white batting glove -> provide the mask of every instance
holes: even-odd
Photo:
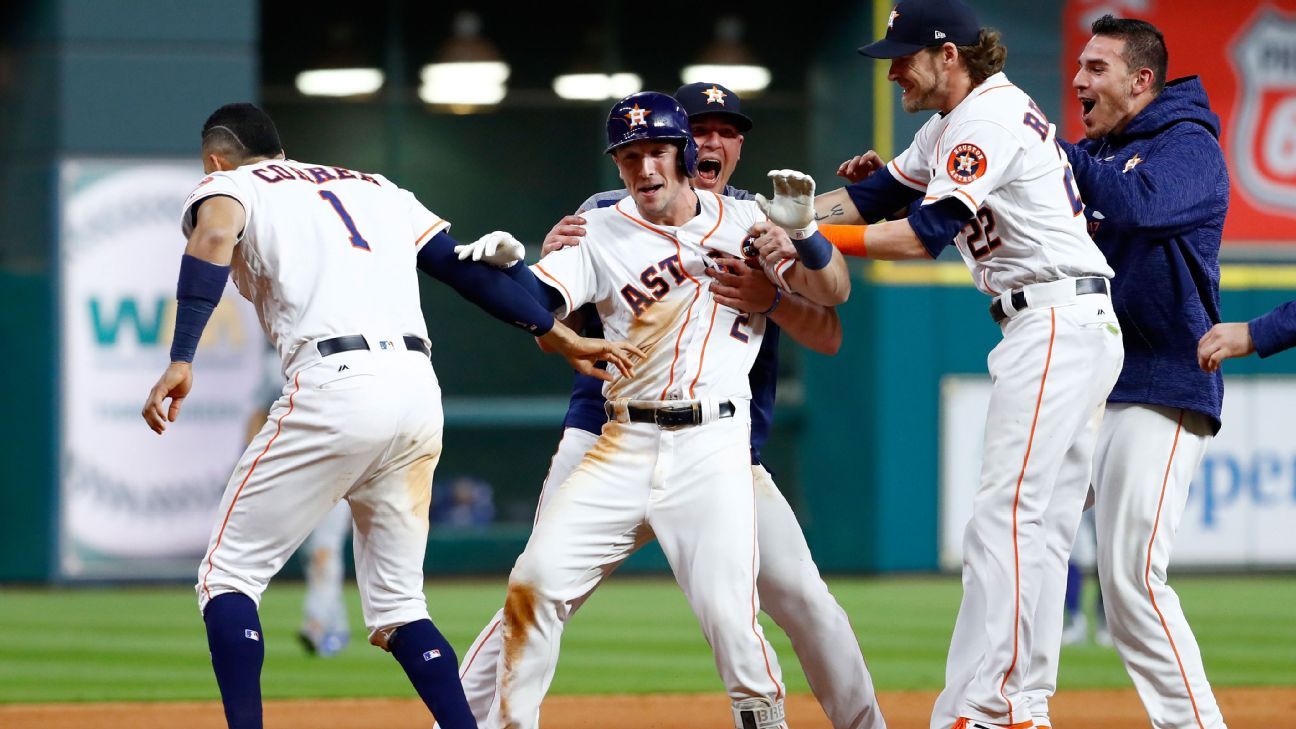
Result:
[[[525,247],[509,233],[502,231],[495,231],[482,236],[472,244],[463,244],[455,246],[454,250],[458,255],[459,260],[472,260],[488,264],[498,268],[509,268],[525,258]]]
[[[756,202],[773,223],[784,229],[794,241],[808,238],[818,230],[814,214],[815,180],[810,176],[795,170],[785,169],[769,171],[768,176],[773,183],[774,196],[771,201],[757,193]]]

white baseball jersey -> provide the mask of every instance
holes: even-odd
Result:
[[[206,176],[184,202],[182,229],[187,237],[195,226],[197,203],[214,195],[226,195],[240,202],[247,217],[232,263],[232,277],[242,295],[255,305],[263,327],[286,366],[301,344],[330,336],[370,332],[397,337],[407,333],[427,338],[420,305],[415,258],[420,247],[450,224],[426,209],[414,196],[383,177],[336,167],[273,159]]]
[[[585,212],[587,234],[579,245],[552,252],[532,267],[538,277],[561,293],[564,303],[563,317],[586,303],[595,302],[607,339],[628,341],[647,352],[633,379],[621,378],[604,386],[605,398],[642,400],[750,398],[748,373],[758,352],[765,328],[765,316],[744,314],[715,302],[705,270],[716,265],[710,255],[717,253],[742,258],[741,248],[751,226],[766,218],[754,202],[737,200],[698,190],[701,212],[680,227],[664,226],[646,222],[630,196],[611,207]]]
[[[924,205],[949,197],[958,199],[977,215],[958,236],[955,243],[972,273],[976,288],[992,296],[1033,283],[1087,275],[1112,277],[1114,273],[1088,234],[1081,201],[1067,158],[1055,140],[1055,128],[1028,95],[999,73],[988,78],[948,114],[933,116],[918,132],[910,146],[888,164],[892,173],[899,182],[926,193]]]

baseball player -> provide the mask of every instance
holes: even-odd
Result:
[[[836,729],[880,728],[885,726],[869,674],[849,620],[822,580],[792,509],[761,462],[760,451],[771,430],[777,373],[778,337],[780,326],[802,345],[829,355],[837,352],[842,332],[835,310],[775,288],[763,274],[735,259],[724,259],[725,269],[707,268],[706,273],[718,279],[710,287],[718,302],[750,315],[765,315],[765,333],[749,375],[751,394],[751,463],[756,486],[757,538],[760,566],[756,584],[761,606],[789,636],[812,689]],[[740,158],[744,136],[753,123],[742,111],[740,96],[722,85],[696,82],[679,88],[673,97],[687,113],[698,152],[697,174],[690,182],[696,190],[717,192],[737,200],[753,200],[753,194],[727,184]],[[600,381],[577,374],[563,433],[540,495],[541,508],[551,501],[553,490],[563,483],[593,446],[606,420]],[[478,724],[485,725],[496,691],[497,667],[502,648],[501,629],[505,611],[498,611],[465,654],[460,676]],[[584,212],[616,205],[630,194],[624,189],[595,194],[582,204],[575,215],[565,217],[545,239],[543,254],[578,243],[586,234]],[[595,307],[587,305],[577,312],[588,332],[602,330]],[[486,251],[464,245],[459,255],[481,257]],[[568,615],[582,603],[575,600]]]
[[[777,662],[758,622],[755,486],[750,465],[749,373],[766,329],[765,316],[744,314],[720,304],[705,269],[718,265],[712,257],[739,258],[745,241],[770,253],[765,273],[789,288],[833,298],[846,295],[849,285],[843,260],[823,238],[798,230],[791,234],[767,220],[758,205],[692,189],[688,183],[697,173],[697,150],[685,111],[669,96],[645,91],[615,103],[607,120],[608,147],[630,196],[615,205],[586,212],[586,234],[579,245],[550,253],[532,268],[511,267],[535,294],[563,316],[594,302],[606,333],[632,341],[645,353],[635,379],[615,378],[604,387],[608,422],[573,473],[551,493],[527,545],[511,573],[504,614],[498,700],[486,724],[510,729],[533,727],[554,671],[561,631],[573,603],[587,597],[611,569],[646,540],[657,538],[713,649],[739,727],[783,728],[783,688]],[[768,204],[783,224],[799,219],[787,194],[803,198],[814,184],[798,172]],[[776,257],[787,248],[800,257]],[[514,249],[521,244],[500,233]]]
[[[1033,619],[1043,586],[1054,573],[1065,578],[1066,562],[1087,494],[1093,451],[1105,400],[1120,370],[1123,348],[1108,292],[1112,271],[1086,232],[1082,204],[1054,130],[1036,104],[1001,72],[1006,53],[995,30],[983,29],[963,0],[902,0],[891,13],[885,38],[860,49],[864,55],[891,61],[889,78],[900,86],[906,111],[937,110],[900,155],[881,167],[874,153],[846,162],[842,173],[865,176],[846,188],[823,195],[816,203],[818,218],[829,223],[871,222],[921,199],[907,218],[856,229],[856,251],[876,259],[930,259],[953,242],[969,268],[977,288],[993,298],[989,313],[1004,335],[987,360],[992,382],[980,482],[964,540],[963,597],[950,645],[945,686],[932,712],[931,729],[1035,726],[1026,684],[1034,643],[1060,641],[1060,619],[1053,634],[1039,631]]]
[[[1248,322],[1240,323],[1231,322],[1215,324],[1200,340],[1197,353],[1199,365],[1205,372],[1216,372],[1224,359],[1245,356],[1258,352],[1260,357],[1264,358],[1296,346],[1296,301],[1283,304],[1271,311]]]
[[[272,120],[252,104],[230,104],[217,109],[202,127],[202,158],[207,175],[184,203],[181,228],[189,240],[180,266],[172,362],[150,392],[141,416],[160,435],[176,419],[193,382],[191,364],[199,339],[231,273],[242,294],[256,306],[268,337],[281,356],[287,383],[266,424],[244,453],[227,486],[206,554],[200,564],[196,589],[229,727],[261,728],[260,672],[265,650],[256,606],[270,579],[336,501],[345,498],[354,510],[356,570],[370,641],[393,654],[434,716],[448,729],[476,727],[458,679],[454,651],[429,619],[421,584],[431,477],[441,452],[442,410],[413,271],[415,265],[450,283],[492,314],[542,335],[578,369],[598,374],[594,362],[606,359],[624,373],[637,349],[625,344],[578,338],[498,271],[457,261],[447,222],[428,211],[412,195],[378,175],[287,160]]]
[[[1197,364],[1197,343],[1220,318],[1218,257],[1229,194],[1228,172],[1218,140],[1220,125],[1196,77],[1165,82],[1168,60],[1163,35],[1150,23],[1107,16],[1095,21],[1072,84],[1081,103],[1086,139],[1073,146],[1062,143],[1084,199],[1090,232],[1115,271],[1112,301],[1124,328],[1125,367],[1110,396],[1095,455],[1093,482],[1098,572],[1112,638],[1155,728],[1216,729],[1225,725],[1206,676],[1196,640],[1166,576],[1175,534],[1187,501],[1190,482],[1220,424],[1223,389],[1221,374],[1203,372]],[[1056,687],[1056,652],[1034,662],[1041,674],[1032,678],[1032,694],[1039,705]],[[1057,620],[1050,608],[1040,622]]]

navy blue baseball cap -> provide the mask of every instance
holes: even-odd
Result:
[[[754,124],[741,110],[741,99],[737,94],[726,87],[715,83],[693,83],[682,86],[675,92],[674,97],[685,111],[690,119],[703,115],[723,115],[735,126],[740,133],[746,133]]]
[[[909,55],[928,47],[940,46],[947,42],[951,42],[958,46],[972,45],[978,41],[981,26],[973,10],[962,0],[901,0],[890,13],[885,38],[857,49],[860,54],[879,59],[891,59]]]

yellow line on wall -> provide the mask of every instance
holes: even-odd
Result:
[[[873,64],[874,149],[884,161],[889,161],[893,156],[894,139],[893,110],[893,94],[890,83],[887,79],[889,63],[881,60],[865,59]],[[880,38],[884,34],[893,6],[891,0],[873,0],[873,16],[874,38]]]
[[[964,264],[949,262],[923,262],[903,263],[888,261],[874,261],[866,267],[864,275],[867,282],[890,286],[972,286],[971,275]],[[1296,265],[1274,265],[1235,264],[1221,266],[1221,290],[1252,290],[1257,289],[1296,290]]]

